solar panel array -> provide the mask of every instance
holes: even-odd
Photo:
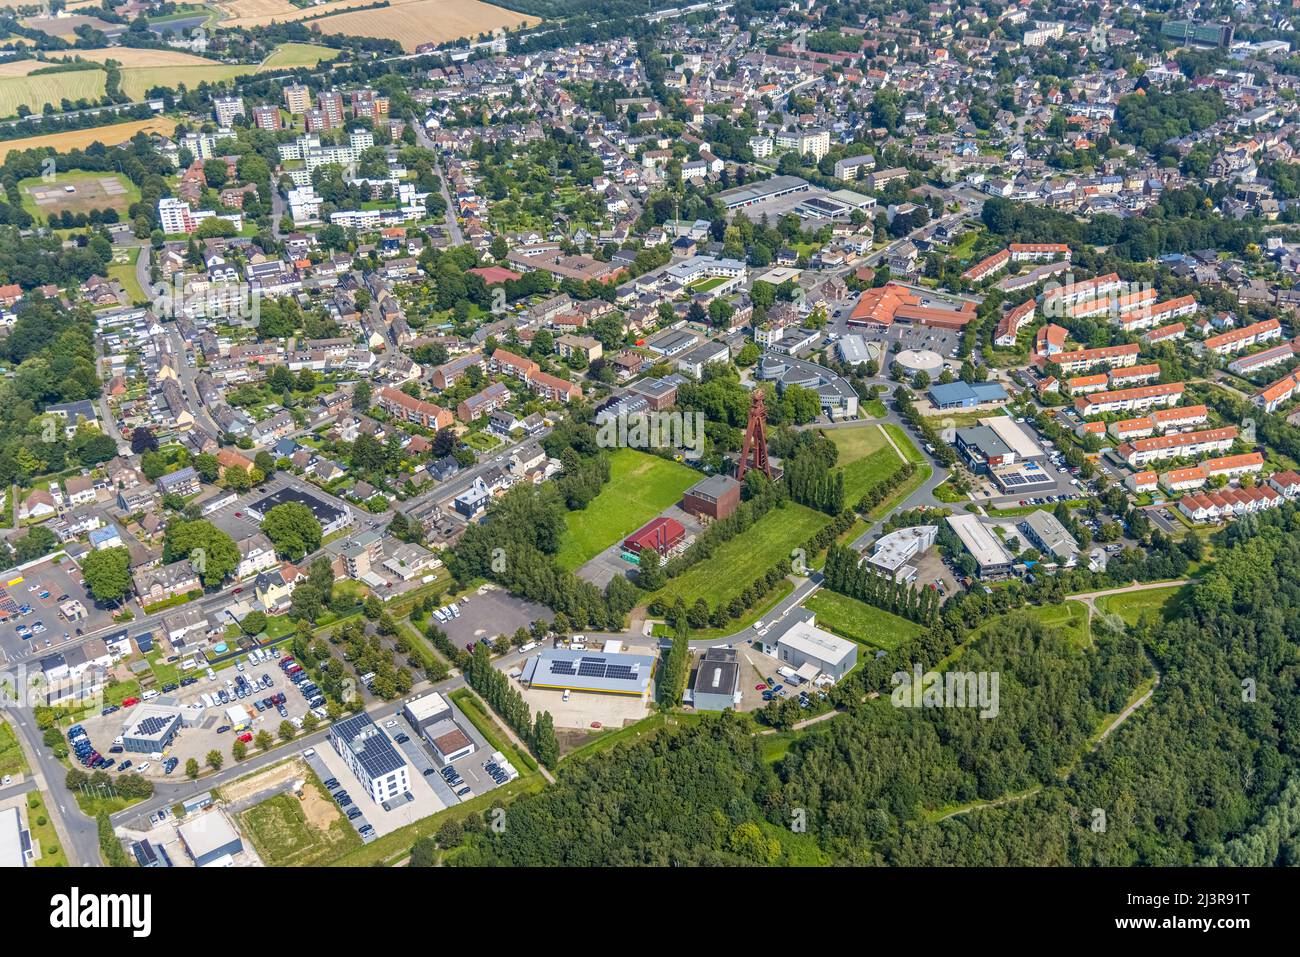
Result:
[[[611,663],[604,657],[585,656],[577,660],[576,675],[581,677],[600,678],[615,680],[634,681],[638,679],[638,668],[627,664]],[[575,675],[573,661],[551,659],[550,664],[552,675]]]
[[[152,736],[157,734],[165,729],[172,723],[172,719],[155,716],[150,716],[143,719],[136,727],[136,733],[145,736]]]

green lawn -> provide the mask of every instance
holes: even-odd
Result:
[[[266,866],[311,866],[326,863],[360,846],[362,842],[357,832],[338,809],[316,776],[308,770],[304,788],[311,788],[332,813],[327,827],[322,829],[308,822],[301,802],[293,793],[281,793],[257,804],[242,813],[241,822]]]
[[[879,399],[871,399],[862,403],[862,410],[869,416],[875,418],[884,418],[887,414],[887,409],[883,402]]]
[[[828,430],[822,433],[832,440],[839,451],[838,465],[844,470],[845,505],[854,505],[872,487],[883,481],[900,468],[903,464],[879,427],[875,425],[866,425],[859,428],[845,428]]]
[[[1077,645],[1082,646],[1091,643],[1091,633],[1088,617],[1087,607],[1083,603],[1075,601],[1067,601],[1060,604],[1037,606],[1026,606],[1025,611],[1045,625],[1059,629]]]
[[[1189,585],[1175,585],[1170,587],[1105,596],[1096,600],[1096,607],[1103,613],[1117,614],[1129,625],[1135,625],[1143,616],[1148,614],[1170,620],[1189,591]]]
[[[136,262],[140,252],[139,248],[129,250],[126,263],[114,263],[108,267],[108,278],[115,279],[121,283],[131,303],[142,303],[150,301],[139,283],[136,270]]]
[[[851,640],[885,650],[891,650],[921,633],[922,626],[868,604],[823,588],[805,603],[805,607],[816,613],[818,625]]]
[[[789,559],[793,549],[802,547],[807,540],[831,520],[826,514],[794,503],[788,503],[784,507],[772,509],[747,531],[720,546],[709,559],[696,564],[685,573],[672,580],[656,595],[671,606],[679,596],[689,605],[701,597],[712,606],[731,599],[782,558]]]
[[[906,459],[914,464],[920,465],[926,461],[922,453],[918,450],[907,432],[895,423],[885,423],[883,427],[901,451]]]
[[[700,474],[681,464],[631,449],[619,448],[610,455],[611,478],[602,491],[584,510],[567,513],[565,519],[567,531],[557,559],[561,567],[572,571],[640,527],[680,499],[683,492],[701,478]]]
[[[36,862],[36,867],[68,867],[66,856],[58,841],[57,833],[50,818],[43,794],[31,793],[27,796],[28,822],[34,843],[39,845],[41,856]]]
[[[7,775],[27,773],[28,769],[24,754],[13,729],[8,723],[0,722],[0,774]]]

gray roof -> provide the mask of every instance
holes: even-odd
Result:
[[[642,694],[647,690],[657,661],[654,656],[622,653],[609,653],[555,649],[546,649],[536,659],[528,680],[533,687],[561,688],[611,693]]]

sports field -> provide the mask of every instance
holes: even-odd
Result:
[[[701,478],[700,474],[683,465],[632,449],[619,448],[610,455],[611,479],[585,510],[566,513],[567,532],[557,559],[562,567],[568,570],[575,569],[644,524],[680,499],[683,492]]]
[[[902,467],[903,463],[878,426],[874,424],[853,428],[826,429],[823,434],[833,441],[839,451],[838,465],[844,470],[845,490],[845,505],[852,506],[871,488]]]
[[[75,213],[99,209],[113,208],[124,214],[130,205],[140,199],[139,189],[124,175],[115,173],[98,173],[80,170],[58,171],[50,181],[37,176],[18,182],[23,208],[43,223],[51,213],[61,213],[66,210]]]
[[[131,140],[138,132],[159,132],[171,136],[178,122],[162,117],[151,119],[29,137],[0,142],[0,162],[10,151],[50,147],[61,153],[74,149],[83,149],[99,141],[109,147]]]
[[[790,559],[793,550],[801,546],[831,520],[826,514],[794,503],[787,503],[784,507],[773,509],[747,531],[719,547],[709,559],[699,562],[686,572],[669,582],[656,596],[672,605],[679,596],[689,605],[702,596],[711,606],[736,596],[781,559]]]
[[[822,588],[803,605],[815,613],[818,625],[850,640],[884,650],[891,650],[921,633],[922,626],[859,600]]]

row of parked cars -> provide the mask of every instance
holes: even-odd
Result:
[[[355,820],[362,817],[362,811],[356,806],[346,790],[340,784],[337,778],[331,777],[323,782],[324,786],[330,791],[331,796],[344,812],[349,820]],[[358,829],[358,833],[367,841],[374,836],[374,827],[368,823],[363,825]]]
[[[325,706],[325,699],[319,688],[315,684],[302,666],[291,656],[286,656],[280,660],[280,666],[290,681],[294,683],[307,702],[309,708],[316,708]]]
[[[82,725],[78,724],[68,730],[69,745],[78,761],[86,768],[92,770],[106,770],[116,765],[116,760],[102,756],[94,747]]]
[[[445,623],[460,617],[461,612],[457,603],[452,603],[436,610],[431,614],[439,621]]]
[[[448,786],[454,790],[458,797],[468,797],[471,793],[471,789],[464,781],[460,774],[453,765],[448,765],[443,768],[439,772]]]

